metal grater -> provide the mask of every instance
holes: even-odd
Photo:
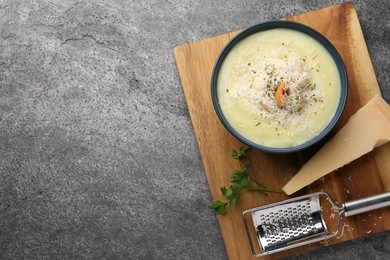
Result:
[[[320,192],[311,194],[243,211],[243,217],[245,226],[248,236],[252,252],[254,256],[261,256],[270,254],[328,239],[337,235],[340,227],[340,219],[343,214],[347,217],[388,206],[390,206],[390,192],[374,196],[367,198],[343,203],[341,207],[336,204],[330,195],[324,192]],[[329,232],[323,217],[321,207],[320,196],[325,196],[325,199],[333,206],[333,211],[338,212],[337,227],[334,232]],[[257,254],[251,238],[247,221],[247,215],[251,215],[259,246],[262,252]]]
[[[270,250],[288,245],[289,242],[294,241],[298,239],[310,237],[322,234],[326,231],[325,223],[320,212],[319,196],[314,196],[294,202],[289,203],[287,208],[284,204],[270,208],[267,208],[261,211],[256,211],[252,212],[252,217],[257,231],[258,237],[262,250]]]

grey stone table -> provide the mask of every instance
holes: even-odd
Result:
[[[215,213],[207,209],[210,195],[174,60],[173,51],[175,46],[243,28],[261,21],[293,15],[342,2],[330,0],[299,1],[287,0],[202,1],[187,0],[183,1],[67,0],[1,0],[0,5],[0,259],[227,259]],[[355,0],[355,4],[380,86],[385,99],[390,103],[390,50],[389,1]],[[384,233],[293,257],[291,259],[390,259],[390,232]]]

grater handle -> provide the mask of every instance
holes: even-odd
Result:
[[[343,207],[346,218],[347,217],[355,215],[377,209],[385,207],[390,206],[390,192],[389,192],[377,195],[366,198],[343,203]]]

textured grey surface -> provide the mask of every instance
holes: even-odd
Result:
[[[247,0],[241,1],[155,1],[93,0],[83,1],[63,0],[47,1],[1,0],[0,5],[0,259],[226,259],[226,253],[214,213],[206,209],[210,199],[209,191],[172,53],[175,46],[242,28],[262,21],[293,15],[343,1],[264,1]],[[389,1],[356,1],[356,6],[377,77],[385,99],[390,102],[390,87],[389,83],[390,59],[389,44],[390,40]],[[390,232],[293,257],[297,259],[386,259],[390,258]]]

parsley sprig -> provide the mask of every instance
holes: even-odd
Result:
[[[230,179],[231,184],[229,188],[227,188],[224,186],[220,188],[222,195],[228,200],[224,201],[218,200],[208,205],[209,209],[214,209],[217,213],[222,215],[226,213],[228,205],[232,208],[234,208],[240,193],[245,190],[254,191],[266,195],[266,192],[280,193],[281,191],[266,187],[266,186],[250,176],[248,173],[247,168],[249,164],[249,160],[246,154],[246,152],[250,147],[244,146],[237,151],[233,149],[232,154],[233,159],[239,160],[240,165],[240,169],[232,172]]]

